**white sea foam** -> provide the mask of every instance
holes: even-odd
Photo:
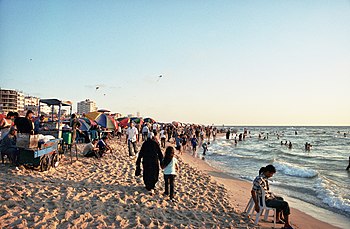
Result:
[[[311,169],[303,168],[299,166],[287,163],[288,162],[279,162],[279,161],[273,163],[276,168],[278,172],[282,172],[283,174],[296,177],[309,178],[315,177],[318,175],[317,171],[315,171]]]
[[[342,198],[342,190],[347,190],[346,186],[344,189],[339,189],[339,187],[335,185],[330,181],[329,181],[324,178],[318,178],[318,179],[315,186],[317,195],[318,198],[331,207],[333,207],[350,213],[350,200]]]

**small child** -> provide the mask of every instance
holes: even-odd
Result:
[[[178,168],[178,161],[174,156],[174,149],[172,146],[168,146],[166,149],[164,158],[161,166],[163,170],[164,176],[165,186],[165,190],[164,195],[169,195],[169,185],[170,187],[170,199],[173,200],[174,196],[174,184],[175,178],[177,174],[176,171]]]

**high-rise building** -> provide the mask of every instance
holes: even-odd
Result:
[[[24,96],[23,92],[10,89],[6,89],[0,88],[0,112],[2,113],[6,113],[10,111],[21,113],[24,113]]]
[[[86,113],[94,111],[98,110],[97,109],[96,104],[95,102],[88,99],[85,100],[77,103],[77,113],[80,114]]]

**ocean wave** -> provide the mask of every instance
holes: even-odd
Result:
[[[241,179],[249,181],[252,181],[256,178],[252,176],[248,176],[242,175],[238,177],[242,178]]]
[[[309,178],[316,177],[318,174],[318,172],[311,169],[303,168],[296,165],[293,165],[286,162],[275,162],[273,163],[278,171],[283,173],[283,174],[296,177]]]
[[[324,178],[318,178],[318,179],[315,186],[317,195],[318,198],[322,200],[322,202],[326,204],[331,207],[333,207],[346,212],[350,214],[350,199],[345,199],[341,196],[343,191],[347,192],[348,191],[347,187],[340,187],[329,180],[327,180]]]

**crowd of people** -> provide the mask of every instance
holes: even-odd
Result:
[[[215,141],[219,131],[216,127],[210,126],[192,125],[176,126],[172,124],[146,123],[141,125],[130,121],[128,128],[123,129],[119,126],[115,131],[115,136],[119,140],[119,144],[127,144],[130,158],[136,158],[136,176],[142,175],[146,189],[152,194],[158,181],[160,171],[162,170],[164,177],[164,195],[169,196],[174,201],[176,177],[178,173],[179,165],[177,158],[187,151],[196,156],[198,152],[198,146],[202,147],[203,151],[202,155],[205,156],[211,141]],[[10,126],[7,133],[2,136],[0,147],[2,158],[5,154],[15,166],[19,166],[19,152],[16,146],[16,137],[17,131],[21,133],[35,134],[46,128],[42,123],[46,116],[41,116],[33,122],[33,111],[28,111],[25,117],[20,117],[15,113],[9,112],[6,119],[2,119],[0,124],[1,128]],[[261,198],[261,190],[264,189],[267,206],[272,207],[277,209],[277,222],[284,223],[284,228],[291,228],[289,221],[290,212],[288,203],[281,198],[275,195],[269,190],[268,179],[276,173],[276,169],[271,164],[259,170],[259,175],[254,180],[251,194],[255,204],[255,210],[259,212],[259,198]],[[113,149],[110,145],[112,135],[107,135],[103,136],[95,135],[94,130],[91,130],[86,141],[82,154],[85,157],[94,157],[98,159],[102,158],[106,154],[113,153]],[[231,134],[235,142],[242,141],[249,137],[251,133],[246,130],[242,133],[236,133],[229,129],[226,133],[226,138],[230,140]],[[72,141],[76,141],[80,126],[76,116],[72,114],[69,125],[72,132]],[[260,133],[258,139],[268,139],[268,134]],[[281,145],[286,145],[292,149],[292,142],[281,142]],[[304,150],[310,150],[311,144],[306,142]],[[350,166],[350,157],[349,160],[348,170]]]

